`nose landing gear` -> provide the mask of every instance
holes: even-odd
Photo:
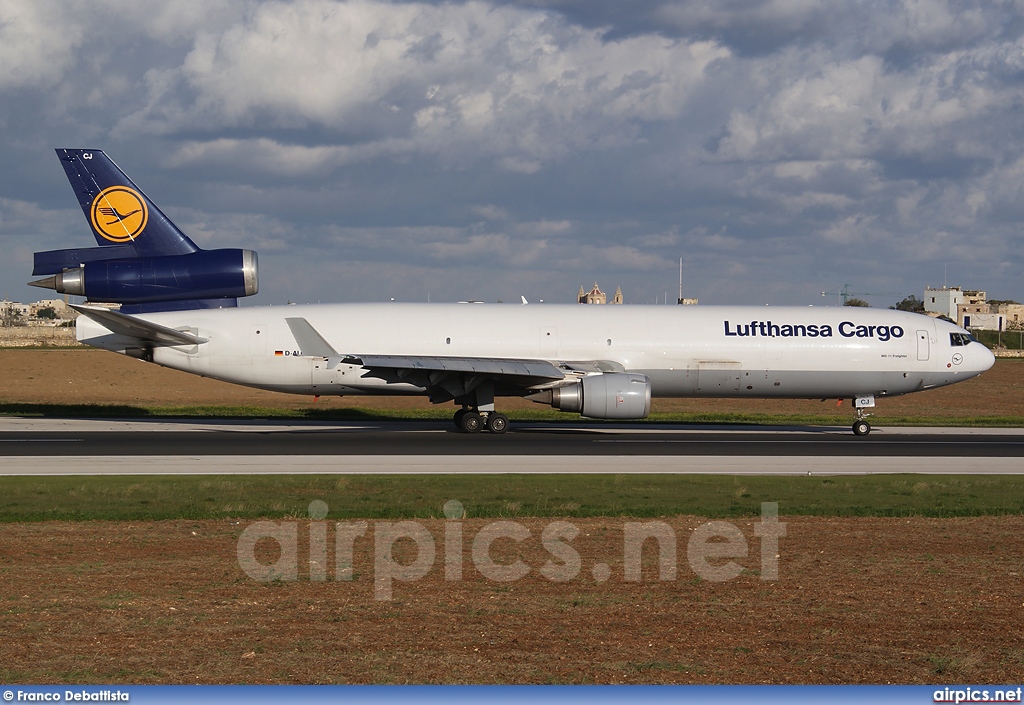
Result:
[[[865,412],[865,408],[873,408],[875,405],[874,395],[865,395],[854,399],[853,404],[855,408],[856,418],[853,424],[852,429],[855,436],[865,436],[869,434],[871,430],[871,426],[866,418],[872,414]]]

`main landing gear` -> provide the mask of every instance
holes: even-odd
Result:
[[[468,408],[463,408],[455,412],[453,420],[457,429],[467,433],[475,433],[485,430],[497,434],[503,434],[508,430],[509,420],[506,415],[492,411],[481,411]]]
[[[474,388],[469,394],[455,399],[456,403],[462,404],[462,408],[455,412],[453,419],[455,425],[460,431],[468,433],[477,433],[485,429],[494,434],[503,434],[508,430],[509,420],[507,416],[495,411],[493,382],[486,381]]]
[[[871,430],[871,426],[866,418],[872,414],[865,412],[865,408],[873,408],[875,404],[873,395],[867,395],[853,399],[856,414],[856,418],[853,424],[852,429],[855,436],[867,436]]]

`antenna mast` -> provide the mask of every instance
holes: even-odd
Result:
[[[684,258],[680,257],[679,264],[679,294],[677,304],[683,304],[683,259]]]

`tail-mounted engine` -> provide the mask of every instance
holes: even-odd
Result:
[[[257,255],[254,251],[239,249],[200,250],[189,254],[146,257],[131,257],[85,261],[77,267],[64,269],[47,278],[31,282],[33,286],[53,289],[60,293],[87,297],[91,302],[134,304],[202,299],[236,298],[256,294],[258,290]],[[37,253],[37,273],[51,273],[38,271],[40,255],[45,256],[52,253]],[[100,252],[107,248],[91,248],[89,253]]]

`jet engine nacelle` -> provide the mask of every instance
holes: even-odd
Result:
[[[75,269],[68,269],[48,279],[37,281],[32,284],[54,289],[60,293],[83,296],[94,302],[132,304],[199,299],[233,298],[256,294],[258,290],[257,257],[255,251],[239,249],[199,250],[190,254],[90,261]]]
[[[583,417],[606,419],[637,419],[647,417],[650,411],[651,397],[651,382],[645,375],[632,373],[608,373],[587,376],[571,384],[551,390],[551,405],[559,410],[580,413]]]

